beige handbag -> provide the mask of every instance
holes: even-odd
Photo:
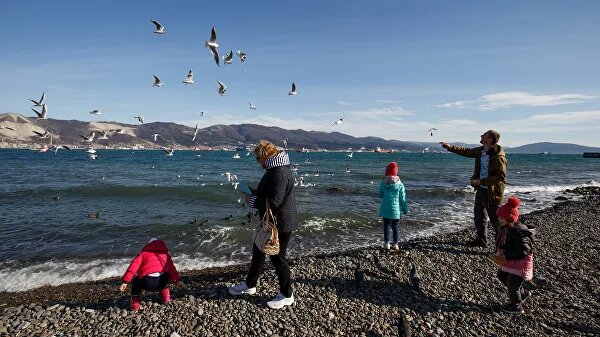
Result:
[[[272,213],[267,199],[265,202],[266,204],[266,209],[260,224],[254,236],[254,244],[258,247],[260,251],[267,255],[275,255],[279,254],[280,248],[278,236],[278,232],[276,224],[276,217]]]

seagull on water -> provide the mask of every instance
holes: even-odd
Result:
[[[205,41],[205,47],[208,47],[214,59],[218,66],[220,66],[219,61],[220,63],[219,56],[217,49],[219,46],[217,42],[217,35],[215,27],[213,25],[211,32],[211,36],[209,41]]]
[[[342,124],[343,120],[341,117],[340,119],[339,119],[332,124],[331,126],[333,126],[337,125]]]
[[[139,122],[143,124],[144,122],[144,116],[142,115],[138,116],[134,116],[134,118],[138,119]]]
[[[430,133],[430,136],[433,136],[433,130],[437,130],[436,131],[439,129],[435,128],[431,128],[427,131]]]
[[[253,110],[256,110],[256,108],[251,101],[250,103],[249,101],[249,108]]]
[[[172,157],[174,154],[174,149],[169,149],[163,148],[163,150],[166,154],[166,156]]]
[[[99,109],[95,109],[91,111],[88,113],[95,115],[102,115],[102,113]]]
[[[156,34],[164,34],[166,32],[164,28],[158,21],[151,19],[150,21],[156,26],[156,30],[153,32]]]
[[[223,56],[224,62],[224,64],[231,64],[233,59],[233,51],[231,50],[230,52]]]
[[[221,96],[223,96],[227,90],[227,88],[224,83],[223,83],[219,81],[218,80],[219,86],[219,88],[217,90]]]
[[[96,134],[94,130],[89,136],[79,135],[84,139],[83,142],[86,143],[92,143],[92,142]]]
[[[294,82],[293,81],[291,88],[291,89],[288,94],[288,95],[293,96],[293,95],[297,95],[296,86]]]
[[[89,159],[94,160],[98,160],[99,158],[96,154],[90,153],[88,155]]]
[[[32,108],[30,109],[33,111],[37,114],[39,120],[40,119],[47,119],[47,105],[45,104],[41,104],[42,110],[43,111],[39,112]]]
[[[164,83],[160,81],[160,80],[157,76],[153,74],[154,79],[154,83],[153,86],[156,87],[161,87]]]
[[[187,76],[185,80],[181,81],[187,86],[189,84],[194,84],[195,82],[193,78],[193,73],[192,69],[190,69]]]
[[[350,157],[348,158],[353,158],[353,152],[352,152],[346,156]]]
[[[41,97],[39,101],[36,101],[32,99],[29,100],[34,103],[34,106],[42,106],[44,103],[43,102],[45,98],[45,92],[44,92]]]
[[[48,138],[49,135],[50,137],[50,134],[46,129],[43,133],[35,131],[31,131],[34,133],[39,137],[43,139]]]
[[[246,60],[246,53],[244,52],[239,51],[241,50],[237,50],[237,54],[240,59],[242,63]]]

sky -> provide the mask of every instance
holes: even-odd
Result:
[[[480,134],[491,128],[501,132],[501,145],[514,146],[537,142],[561,142],[600,147],[600,1],[350,1],[239,1],[217,2],[195,1],[31,1],[3,0],[0,41],[0,113],[12,112],[34,117],[29,99],[38,99],[45,92],[49,118],[112,121],[136,124],[135,116],[144,114],[146,122],[160,121],[205,127],[216,124],[253,123],[284,128],[346,133],[353,136],[371,136],[408,141],[478,143]],[[217,66],[204,44],[212,27],[216,27],[221,56],[230,50],[247,52],[247,62]],[[155,34],[150,18],[160,21],[167,33]],[[186,87],[182,82],[190,68],[197,83]],[[224,97],[217,94],[218,80],[228,85]],[[152,87],[154,73],[165,83],[161,88]],[[297,84],[298,96],[288,96],[292,81]],[[89,114],[92,109],[101,109],[102,117]],[[249,110],[249,100],[258,108]],[[331,125],[341,117],[342,124]],[[436,128],[431,137],[429,128]]]

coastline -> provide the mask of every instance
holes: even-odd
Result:
[[[471,230],[403,242],[400,252],[384,251],[377,247],[320,255],[296,257],[291,262],[295,286],[296,303],[285,310],[274,311],[266,307],[266,301],[277,293],[277,282],[273,269],[268,267],[263,275],[256,296],[234,297],[228,294],[226,287],[243,279],[248,265],[239,265],[184,272],[183,279],[188,288],[172,290],[173,301],[168,305],[158,304],[156,293],[143,295],[145,309],[137,313],[127,310],[129,297],[118,292],[119,279],[44,287],[18,293],[0,293],[0,334],[17,335],[52,335],[59,332],[70,335],[101,335],[214,336],[276,336],[315,336],[332,335],[355,336],[384,336],[397,335],[403,316],[408,319],[413,335],[463,336],[474,335],[569,335],[600,336],[600,325],[597,314],[600,310],[600,268],[596,258],[600,250],[600,200],[598,187],[579,191],[587,196],[577,201],[567,201],[522,216],[522,221],[535,226],[537,230],[534,271],[537,278],[533,298],[525,304],[526,315],[512,316],[499,311],[499,306],[507,300],[506,291],[496,279],[496,267],[485,258],[492,250],[491,246],[484,250],[462,245],[473,235]],[[420,291],[412,287],[409,277],[410,263],[415,263],[421,276]],[[361,287],[354,286],[354,270],[360,261],[367,277]]]

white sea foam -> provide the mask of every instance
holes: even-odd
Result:
[[[119,277],[123,275],[132,259],[130,258],[120,258],[118,259],[102,259],[85,262],[75,261],[50,261],[19,268],[10,267],[0,270],[0,279],[4,281],[0,283],[0,292],[13,292],[24,291],[48,285],[55,286],[70,283],[94,281],[115,277]],[[189,256],[184,254],[173,259],[178,271],[193,270],[197,270],[212,267],[218,267],[241,263],[241,260],[221,261],[215,261],[207,257]]]
[[[517,186],[507,186],[505,189],[505,194],[510,193],[540,192],[557,193],[561,193],[567,189],[573,189],[579,187],[584,187],[593,186],[597,187],[600,186],[600,182],[597,182],[592,180],[592,181],[583,184],[561,185],[547,185],[543,186],[539,185]]]

